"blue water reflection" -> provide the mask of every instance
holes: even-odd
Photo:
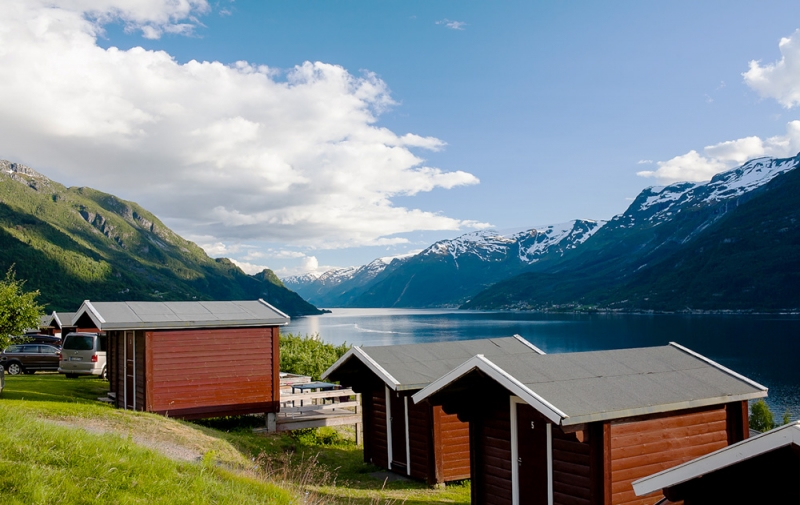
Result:
[[[791,316],[671,315],[546,314],[511,312],[470,312],[451,310],[361,309],[335,309],[333,313],[294,319],[285,331],[300,334],[319,334],[324,340],[338,344],[344,342],[360,345],[383,345],[498,337],[519,334],[548,353],[574,352],[661,345],[674,341],[700,353],[770,388],[768,403],[778,416],[788,409],[794,419],[800,418],[800,318]]]

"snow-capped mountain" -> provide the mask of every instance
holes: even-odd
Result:
[[[761,187],[779,175],[797,167],[800,162],[797,158],[782,159],[766,158],[759,158],[747,162],[741,166],[716,175],[708,182],[698,183],[680,182],[664,187],[652,187],[644,189],[623,216],[633,219],[645,219],[653,223],[658,223],[669,219],[686,207],[702,205],[713,205],[726,200],[736,199]]]
[[[523,283],[515,287],[528,295],[540,289],[549,296],[558,296],[559,290],[549,276],[544,283],[537,275],[569,277],[568,287],[560,292],[567,300],[589,289],[602,289],[625,282],[636,272],[643,272],[679,251],[751,198],[757,197],[770,182],[800,165],[800,156],[787,159],[759,158],[717,175],[703,183],[682,182],[663,187],[649,187],[641,192],[625,212],[608,221],[579,220],[506,232],[483,230],[436,242],[416,255],[400,259],[380,258],[364,266],[335,269],[318,276],[284,279],[285,284],[321,307],[415,307],[456,306],[467,301],[492,284],[521,275],[529,275],[538,285],[530,286]],[[502,296],[490,299],[482,308],[515,305],[497,302]]]
[[[340,306],[339,297],[366,285],[380,274],[394,262],[401,262],[413,255],[407,255],[378,258],[367,264],[359,267],[348,267],[329,270],[319,275],[313,274],[308,274],[300,276],[294,276],[283,279],[285,285],[307,299],[315,299],[320,305],[329,306]]]
[[[655,307],[668,310],[692,308],[726,308],[745,309],[755,307],[792,308],[800,299],[800,292],[789,286],[800,274],[797,267],[800,263],[800,193],[799,156],[785,159],[760,158],[716,175],[709,182],[697,183],[686,182],[644,189],[625,212],[613,218],[581,245],[569,259],[539,271],[510,278],[473,296],[465,308],[536,307],[593,304],[625,309]]]
[[[488,262],[507,261],[510,255],[516,255],[521,262],[527,264],[536,262],[547,254],[555,254],[562,256],[567,250],[575,249],[604,225],[605,221],[575,220],[555,225],[539,226],[524,230],[505,234],[494,230],[486,230],[468,233],[452,239],[437,242],[420,253],[424,256],[437,255],[450,255],[455,261],[464,256],[471,255]]]

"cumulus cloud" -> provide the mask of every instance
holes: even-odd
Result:
[[[207,237],[208,251],[224,250],[223,244],[254,240],[320,248],[404,243],[396,235],[417,230],[455,230],[489,225],[393,204],[394,197],[479,183],[471,173],[427,166],[418,151],[443,149],[444,141],[411,133],[398,134],[376,124],[380,114],[394,104],[386,83],[368,71],[355,76],[338,65],[307,61],[285,71],[244,61],[228,63],[191,60],[181,65],[169,53],[136,47],[126,50],[97,46],[105,23],[116,22],[151,39],[166,33],[185,33],[200,25],[195,17],[211,9],[205,0],[68,0],[55,4],[48,0],[7,0],[0,3],[0,96],[14,98],[0,100],[0,155],[43,169],[57,179],[107,190],[142,203],[183,234]]]
[[[791,36],[782,38],[779,43],[779,48],[782,58],[776,62],[763,65],[758,61],[750,61],[749,70],[742,74],[747,85],[758,92],[762,97],[775,99],[786,108],[791,108],[800,104],[800,30],[796,30]]]
[[[787,124],[787,130],[785,135],[779,135],[764,139],[754,136],[728,141],[705,147],[702,155],[694,150],[666,161],[657,162],[658,169],[653,171],[642,171],[636,173],[640,176],[656,178],[660,184],[668,184],[680,181],[702,181],[711,179],[715,174],[741,164],[748,160],[762,156],[781,157],[788,157],[796,155],[800,150],[800,121],[792,121]]]

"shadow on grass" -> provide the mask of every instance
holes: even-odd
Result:
[[[64,376],[56,373],[38,373],[34,375],[6,376],[5,387],[0,397],[3,400],[14,400],[37,401],[68,403],[98,403],[97,398],[106,395],[109,390],[109,383],[93,376],[84,378],[68,379]]]

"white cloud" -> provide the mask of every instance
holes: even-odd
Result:
[[[654,171],[640,171],[636,175],[656,178],[660,184],[667,184],[680,181],[700,181],[709,180],[715,174],[741,164],[748,160],[762,156],[783,157],[795,156],[800,150],[800,121],[792,121],[787,124],[787,131],[785,135],[779,135],[764,139],[754,136],[728,141],[705,147],[702,155],[694,150],[666,161],[656,162],[659,168]]]
[[[259,273],[268,268],[268,267],[264,265],[260,265],[234,259],[230,260],[243,271],[249,275],[253,275]]]
[[[638,161],[637,164],[652,164],[653,162],[653,160],[647,159],[642,159]]]
[[[460,21],[453,21],[445,18],[445,19],[434,22],[438,25],[443,25],[450,29],[457,30],[464,30],[467,23]]]
[[[205,0],[65,0],[56,7],[48,0],[7,0],[0,3],[0,95],[14,100],[0,100],[0,155],[41,169],[54,178],[109,191],[143,204],[185,235],[206,236],[211,252],[217,244],[254,240],[323,248],[404,243],[395,235],[418,230],[454,230],[489,226],[417,209],[394,206],[392,197],[479,183],[472,174],[429,167],[415,150],[442,150],[444,141],[408,133],[400,135],[375,124],[381,112],[394,105],[387,85],[371,72],[354,75],[340,66],[308,61],[285,71],[241,61],[231,64],[193,60],[181,65],[166,51],[98,47],[103,24],[114,21],[151,39],[165,33],[185,33],[201,25],[193,16],[210,10]]]
[[[800,30],[796,30],[791,36],[781,39],[779,43],[779,49],[781,53],[781,59],[776,62],[763,65],[758,61],[750,61],[749,70],[742,74],[747,85],[758,92],[762,97],[773,98],[788,109],[800,104]]]

